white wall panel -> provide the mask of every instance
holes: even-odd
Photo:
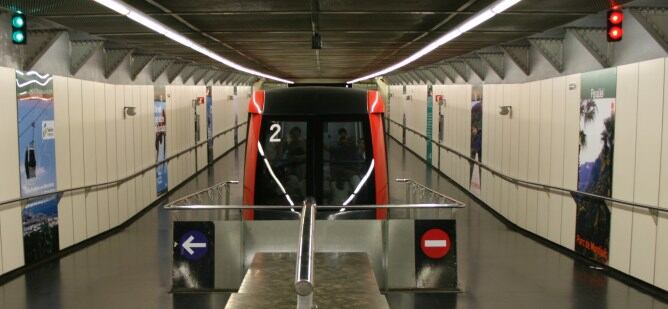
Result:
[[[53,80],[54,102],[55,138],[57,188],[60,190],[71,188],[70,142],[69,113],[69,98],[67,78],[55,76]],[[59,242],[59,248],[64,248],[69,246],[74,243],[74,238],[72,212],[72,198],[70,194],[66,194],[61,197],[58,206],[58,220]]]
[[[668,264],[664,261],[668,261],[668,214],[664,213],[660,213],[656,233],[656,257],[655,261],[656,265],[654,271],[654,285],[668,291]],[[663,208],[668,208],[668,96],[665,95],[668,90],[668,78],[664,77],[663,117],[663,129],[661,147],[661,171],[659,201],[659,206]],[[668,73],[668,60],[665,65],[664,74]]]
[[[498,171],[503,171],[503,132],[504,120],[498,112],[493,114],[494,122],[495,126],[493,134],[493,160],[494,158],[493,167]],[[492,201],[493,207],[499,214],[502,210],[503,194],[503,180],[499,177],[494,177],[493,179],[495,191],[493,200]],[[491,97],[494,105],[494,111],[499,111],[501,106],[503,105],[503,96],[504,92],[503,85],[492,85],[491,89],[492,89]]]
[[[133,142],[132,146],[134,159],[134,173],[139,172],[142,168],[142,155],[141,157],[142,140],[141,127],[142,123],[141,119],[144,112],[142,103],[141,86],[134,86],[132,89],[132,94],[133,104],[136,108],[137,112],[136,116],[132,117],[133,127]],[[142,209],[143,205],[143,187],[142,176],[140,175],[134,178],[135,199],[134,204],[135,207],[132,215],[134,215]]]
[[[125,152],[125,175],[128,176],[135,172],[134,141],[134,126],[132,118],[126,117],[123,121],[125,128],[124,132],[125,140],[124,148]],[[135,213],[136,206],[135,187],[135,182],[133,178],[124,183],[125,186],[124,191],[126,199],[127,211],[127,218],[132,217]],[[131,107],[135,107],[133,96],[133,88],[137,86],[134,86],[129,85],[124,87],[124,106]]]
[[[94,103],[95,117],[95,124],[96,174],[97,178],[96,183],[102,183],[107,182],[107,139],[106,124],[107,120],[106,115],[106,96],[105,85],[102,83],[95,83],[95,99]],[[103,232],[109,229],[108,189],[106,188],[96,189],[97,193],[97,199],[98,221],[99,232]]]
[[[116,119],[120,114],[121,110],[116,108],[116,97],[117,91],[115,85],[107,84],[105,86],[105,106],[106,112],[105,116],[106,124],[106,133],[107,173],[107,181],[114,181],[118,179],[117,162],[117,136]],[[118,203],[118,190],[117,186],[112,186],[107,188],[108,198],[109,224],[110,229],[117,226],[119,222]]]
[[[0,135],[0,142],[3,146],[3,151],[0,151],[0,168],[4,176],[0,178],[0,201],[4,201],[14,199],[20,197],[19,170],[19,153],[17,139],[18,134],[17,119],[16,79],[14,70],[0,67],[0,85],[0,103],[2,107],[2,111],[0,114],[0,127],[3,131]]]
[[[501,149],[502,147],[502,161],[500,167],[504,174],[508,175],[512,175],[514,170],[510,168],[512,143],[512,134],[511,130],[512,124],[512,120],[509,115],[505,116],[501,116],[502,126],[503,130],[502,135],[503,135]],[[510,204],[511,196],[515,192],[511,192],[511,185],[507,180],[502,180],[502,187],[501,214],[513,221],[515,216],[511,216],[511,210],[510,208],[515,206]],[[502,106],[512,106],[516,100],[513,85],[499,85],[503,90],[502,98],[503,96]]]
[[[125,178],[128,174],[128,170],[126,156],[126,136],[125,132],[126,128],[126,123],[121,113],[125,104],[125,98],[126,86],[116,86],[115,104],[117,113],[115,124],[116,123],[116,161],[118,173],[117,175],[118,179]],[[127,183],[124,182],[117,186],[118,192],[118,224],[128,219],[128,196]]]
[[[664,290],[668,290],[668,263],[665,262],[668,260],[668,213],[660,213],[658,218],[655,267],[654,276],[654,284]],[[661,168],[659,200],[659,207],[668,208],[668,98],[665,94],[668,89],[668,79],[664,77],[663,123],[661,161]],[[666,62],[664,73],[668,72],[668,62]]]
[[[492,132],[491,128],[493,128],[492,121],[493,106],[491,104],[491,100],[485,99],[485,94],[489,92],[490,86],[488,85],[483,85],[483,119],[482,154],[482,164],[491,165],[490,159]],[[493,190],[491,173],[485,169],[482,169],[481,174],[481,196],[483,201],[488,204],[491,204],[491,198]]]
[[[96,184],[97,180],[96,169],[97,169],[96,154],[96,143],[95,138],[96,134],[95,125],[95,83],[88,81],[82,81],[82,98],[84,149],[84,179],[87,186]],[[99,230],[97,200],[97,191],[87,190],[85,194],[86,220],[86,237],[91,237],[97,235]]]
[[[2,268],[4,272],[8,272],[24,265],[23,235],[22,222],[22,209],[18,203],[13,203],[11,208],[8,208],[0,211],[0,243],[2,246]]]
[[[638,105],[637,119],[636,153],[634,200],[640,203],[658,205],[660,171],[657,165],[661,158],[661,131],[663,107],[663,96],[665,61],[663,58],[639,63],[639,76],[638,101],[643,103]],[[657,223],[648,211],[635,208],[633,215],[633,230],[630,273],[634,276],[652,284],[654,276],[655,243],[656,237],[656,227]]]
[[[539,156],[539,183],[549,183],[550,179],[551,151],[552,101],[553,86],[552,79],[540,81],[540,116],[539,121],[540,125]],[[549,200],[548,193],[544,191],[539,191],[537,204],[538,208],[537,217],[537,231],[539,235],[547,238],[548,231],[549,209]]]
[[[70,141],[70,158],[71,162],[77,162],[77,164],[71,164],[71,183],[72,187],[81,187],[85,185],[85,170],[83,162],[85,162],[83,109],[82,100],[82,81],[77,79],[68,78],[69,119]],[[86,238],[87,232],[86,205],[85,192],[80,190],[72,193],[72,221],[74,237],[74,243],[80,242]]]
[[[520,131],[519,106],[522,99],[522,85],[518,84],[513,84],[505,86],[510,89],[510,102],[506,102],[506,105],[512,106],[513,115],[510,119],[511,124],[510,129],[510,144],[509,159],[510,161],[508,171],[510,176],[518,178],[519,174]],[[507,206],[509,210],[509,217],[513,223],[517,223],[519,220],[519,205],[520,201],[519,196],[519,186],[509,183],[508,182],[509,200]]]
[[[562,187],[564,178],[564,163],[563,159],[564,155],[564,128],[567,86],[566,81],[566,77],[557,77],[552,80],[553,84],[552,98],[551,127],[550,164],[549,183],[550,185]],[[560,192],[549,192],[548,226],[548,239],[559,245],[561,241],[562,206],[564,195]]]
[[[519,136],[518,159],[517,177],[525,181],[528,177],[529,145],[530,101],[530,84],[522,84],[520,87],[520,98],[517,110],[516,112],[514,106],[513,110],[514,116],[519,123]],[[517,219],[516,223],[521,227],[527,229],[527,193],[528,189],[524,186],[519,186],[518,190],[517,205],[518,209],[517,214]]]
[[[638,95],[638,71],[639,67],[637,63],[617,67],[617,84],[615,124],[615,141],[612,189],[612,197],[630,201],[634,201],[636,138]],[[632,207],[616,204],[611,207],[611,227],[609,265],[628,274],[630,265],[633,212]]]
[[[540,152],[540,114],[541,107],[540,82],[531,82],[529,85],[530,89],[529,124],[529,141],[528,180],[534,182],[539,182]],[[538,233],[537,226],[538,202],[538,196],[536,190],[530,189],[527,192],[527,229],[534,233]]]
[[[580,75],[576,74],[567,76],[567,80],[566,105],[564,111],[564,154],[563,158],[564,166],[564,186],[572,190],[577,189],[579,146],[579,120],[580,114],[579,110],[580,96]],[[574,199],[570,196],[564,196],[563,203],[561,229],[561,245],[574,251],[575,241],[576,205]],[[570,89],[572,84],[574,89]]]

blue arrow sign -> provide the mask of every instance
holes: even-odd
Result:
[[[207,245],[207,239],[205,235],[201,232],[196,230],[192,230],[182,235],[179,241],[180,250],[180,254],[185,258],[191,260],[197,260],[201,258],[206,254],[208,250]]]

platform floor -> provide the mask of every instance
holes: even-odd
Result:
[[[510,229],[448,181],[394,141],[390,141],[388,147],[390,176],[411,178],[466,202],[470,207],[458,214],[458,244],[460,272],[464,293],[427,293],[391,292],[386,295],[391,308],[637,308],[668,308],[667,304]],[[128,308],[225,308],[229,293],[170,294],[171,250],[170,219],[166,211],[155,207],[124,230],[103,240],[58,260],[46,263],[0,286],[0,308],[83,308],[87,309]],[[172,195],[175,198],[223,180],[240,179],[243,166],[243,150],[230,153],[216,162],[214,166],[196,177]],[[393,200],[401,200],[403,189],[399,184],[391,183]],[[233,190],[232,201],[240,201],[241,189]]]

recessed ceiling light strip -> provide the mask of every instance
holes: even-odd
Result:
[[[292,85],[292,81],[284,79],[257,71],[243,66],[223,57],[212,51],[196,43],[166,26],[136,9],[118,0],[92,0],[122,15],[127,17],[140,24],[180,44],[190,48],[210,58],[236,70],[249,74]]]
[[[377,72],[349,81],[346,83],[350,84],[369,79],[389,73],[411,63],[429,53],[448,42],[458,37],[464,33],[474,28],[498,14],[506,10],[522,0],[499,0],[484,9],[478,13],[469,18],[463,23],[454,29],[448,32],[435,41],[429,44],[412,55],[398,63]]]

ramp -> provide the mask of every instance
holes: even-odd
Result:
[[[314,305],[320,308],[389,308],[387,301],[380,291],[367,254],[362,252],[324,253],[315,253],[314,267],[315,279]],[[295,253],[269,253],[261,252],[255,254],[253,261],[244,278],[238,292],[232,295],[225,308],[233,309],[244,308],[296,308],[297,302],[297,296],[294,289],[295,261],[296,257]]]

